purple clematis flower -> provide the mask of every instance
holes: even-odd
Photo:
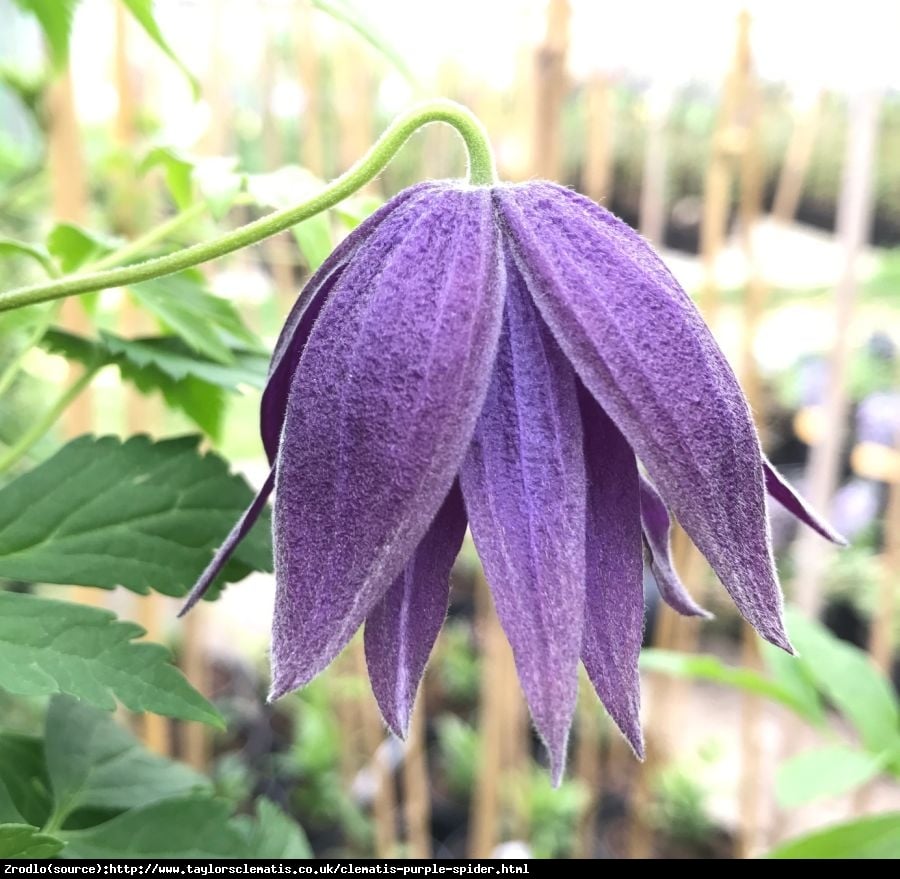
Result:
[[[576,700],[579,662],[583,662],[602,702],[640,756],[638,659],[643,627],[642,563],[645,552],[664,599],[682,614],[704,615],[676,576],[669,554],[670,510],[705,555],[744,617],[768,640],[789,651],[765,513],[766,491],[826,538],[838,540],[763,458],[748,406],[732,371],[692,302],[647,243],[622,222],[583,196],[548,182],[480,187],[446,182],[421,184],[400,193],[347,238],[307,284],[289,316],[275,350],[262,404],[261,431],[272,474],[193,590],[189,605],[201,596],[275,489],[274,536],[277,590],[272,655],[272,699],[305,684],[327,667],[363,624],[371,685],[389,727],[404,736],[418,685],[447,610],[450,570],[469,525],[537,728],[549,751],[553,777],[560,779]]]

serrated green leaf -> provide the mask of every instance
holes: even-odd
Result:
[[[0,821],[8,823],[23,823],[43,826],[51,812],[52,800],[46,769],[42,739],[10,732],[0,733]]]
[[[71,223],[57,223],[46,237],[46,249],[56,260],[64,273],[73,272],[84,265],[109,253],[121,244],[120,241],[102,236]]]
[[[74,14],[80,0],[15,0],[16,4],[23,10],[34,15],[44,33],[53,66],[57,70],[63,70],[68,64],[71,32]]]
[[[120,585],[144,595],[150,588],[171,596],[184,596],[254,495],[243,478],[229,474],[226,461],[212,453],[201,455],[197,450],[199,437],[193,436],[154,442],[144,435],[122,442],[118,438],[85,436],[68,443],[57,454],[0,489],[0,576],[19,580],[113,588]],[[246,563],[266,562],[262,569],[271,569],[270,519],[266,514],[242,543],[239,559]]]
[[[842,745],[835,745],[809,751],[793,757],[779,767],[776,783],[776,794],[779,804],[785,808],[793,808],[819,798],[843,795],[874,778],[884,767],[887,759],[861,750]]]
[[[62,857],[95,859],[106,858],[128,858],[227,859],[248,857],[247,844],[241,829],[229,822],[229,803],[219,799],[190,797],[167,800],[127,812],[89,830],[69,831],[60,834],[68,844]]]
[[[187,79],[191,87],[195,101],[200,95],[200,83],[174,51],[164,36],[155,18],[153,0],[122,0],[131,13],[147,34],[156,44],[174,63]]]
[[[900,812],[891,812],[832,826],[789,841],[765,856],[771,859],[900,859]]]
[[[0,829],[0,858],[7,859],[43,859],[53,857],[63,849],[64,843],[55,837],[42,832],[36,827],[23,824],[1,824]]]
[[[198,379],[189,374],[177,380],[148,361],[146,365],[138,365],[124,353],[115,353],[109,344],[111,337],[104,335],[98,340],[92,340],[59,330],[52,330],[45,334],[41,342],[47,350],[83,364],[91,370],[110,365],[118,367],[122,379],[132,384],[144,394],[161,393],[170,408],[181,410],[208,435],[219,440],[226,406],[224,393],[221,387]],[[126,351],[126,343],[115,345],[119,351]]]
[[[142,307],[156,316],[164,328],[178,336],[192,349],[219,363],[233,364],[235,359],[231,349],[239,345],[258,350],[262,346],[255,335],[246,327],[235,308],[229,301],[208,292],[203,275],[193,269],[166,277],[144,282],[128,289]]]
[[[105,332],[101,336],[106,346],[113,355],[126,357],[131,363],[140,368],[154,366],[173,379],[178,380],[191,376],[222,388],[234,391],[245,385],[259,389],[264,388],[267,378],[269,357],[261,353],[244,349],[231,349],[232,363],[226,365],[197,356],[191,349],[178,339],[173,337],[140,338],[127,340]]]
[[[313,855],[307,837],[299,825],[272,802],[264,797],[256,802],[256,822],[244,817],[233,819],[232,824],[242,830],[245,836],[249,858],[268,860],[293,859],[311,859]]]
[[[207,778],[185,765],[151,753],[129,732],[119,725],[112,714],[89,706],[69,697],[53,697],[46,719],[45,750],[47,769],[56,804],[56,815],[68,815],[78,809],[89,808],[123,811],[173,797],[191,794],[211,794],[211,784]]]
[[[0,258],[12,256],[23,256],[39,264],[46,274],[51,276],[56,272],[50,254],[44,247],[19,241],[5,236],[0,236]]]
[[[693,679],[707,680],[767,697],[783,704],[812,721],[818,721],[820,717],[811,711],[809,703],[803,699],[799,699],[793,690],[751,669],[729,666],[714,656],[682,653],[658,649],[646,649],[641,653],[640,664],[642,670]]]
[[[787,612],[788,629],[799,654],[798,661],[802,663],[808,674],[828,700],[849,719],[859,733],[866,747],[875,754],[894,751],[900,748],[900,708],[890,682],[874,665],[866,653],[834,636],[823,626],[802,616],[798,611],[792,609]]]
[[[97,608],[16,593],[0,593],[0,686],[12,693],[31,696],[65,693],[107,710],[113,710],[117,699],[132,711],[144,711],[222,726],[221,717],[213,706],[189,685],[179,670],[172,664],[170,652],[160,645],[133,641],[145,632],[135,624],[118,621],[112,613]]]

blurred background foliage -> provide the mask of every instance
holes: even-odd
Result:
[[[430,666],[408,743],[388,737],[368,689],[361,646],[355,642],[326,674],[301,692],[266,705],[265,651],[272,598],[270,547],[263,524],[219,584],[248,579],[178,623],[177,603],[266,472],[255,424],[268,353],[297,290],[341,238],[387,198],[418,179],[462,175],[465,157],[452,132],[435,127],[418,134],[365,192],[248,252],[158,281],[0,315],[0,573],[9,610],[0,626],[0,856],[119,857],[500,856],[515,857],[900,857],[900,711],[897,700],[900,537],[900,95],[893,43],[900,24],[893,4],[633,3],[624,8],[573,0],[454,4],[452,9],[400,0],[353,4],[347,0],[0,0],[0,257],[5,289],[51,276],[124,264],[204,240],[270,210],[300,202],[362,155],[389,119],[415,99],[441,94],[469,104],[488,126],[505,180],[546,176],[588,193],[652,240],[704,312],[743,379],[769,455],[851,541],[836,553],[772,511],[773,540],[790,600],[797,661],[763,648],[744,630],[683,534],[674,547],[684,580],[718,618],[700,627],[661,608],[649,574],[644,678],[648,760],[636,763],[584,685],[566,781],[551,789],[472,546],[467,544],[454,571],[452,607]],[[151,480],[168,508],[189,497],[210,505],[203,519],[166,519],[167,532],[185,543],[167,558],[136,529],[112,530],[87,501],[95,496],[114,510],[136,503],[126,487]],[[22,615],[22,596],[85,651],[84,679],[66,681],[59,658]],[[79,560],[85,546],[59,540],[45,514],[49,500],[120,556],[114,571]],[[168,683],[146,696],[142,677],[114,679],[100,648],[115,639],[123,664],[139,656]],[[152,641],[168,643],[190,686],[159,652],[145,652],[108,612],[139,621]],[[42,539],[23,553],[13,534],[19,518]],[[72,440],[83,434],[151,437],[128,442]],[[45,677],[27,681],[17,672],[28,659]],[[57,484],[66,467],[81,474],[75,488]],[[200,433],[200,445],[164,439]],[[152,557],[153,573],[132,562]]]

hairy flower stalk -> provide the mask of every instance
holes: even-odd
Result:
[[[546,182],[476,186],[455,182],[429,182],[404,190],[343,241],[301,292],[277,343],[261,408],[261,437],[272,468],[270,478],[193,590],[188,606],[199,599],[275,490],[274,527],[277,592],[272,653],[272,699],[306,684],[330,663],[363,624],[370,679],[386,722],[396,734],[405,735],[418,684],[448,608],[449,572],[468,526],[481,559],[537,730],[548,747],[553,779],[561,778],[576,699],[579,662],[583,663],[605,707],[639,756],[642,752],[638,663],[643,623],[642,567],[645,555],[664,599],[681,614],[705,615],[678,579],[669,555],[670,510],[706,557],[742,614],[764,638],[790,652],[766,518],[766,492],[828,539],[839,541],[766,461],[737,379],[694,305],[647,243],[609,212],[568,189]]]

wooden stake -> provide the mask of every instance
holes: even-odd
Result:
[[[823,101],[820,94],[795,120],[792,134],[778,180],[773,204],[772,213],[776,220],[785,223],[794,218],[798,208],[806,175],[813,152]]]
[[[375,828],[375,856],[382,858],[391,858],[397,855],[397,840],[396,819],[397,811],[393,772],[384,749],[385,731],[381,718],[370,694],[364,693],[359,696],[357,703],[365,745],[370,757],[375,779],[375,789],[373,801],[373,816]],[[348,648],[353,654],[356,674],[363,679],[368,679],[362,637],[357,637]]]
[[[298,71],[305,98],[305,106],[301,124],[301,160],[304,166],[320,177],[325,176],[324,157],[324,145],[321,124],[321,67],[318,54],[313,10],[309,2],[297,3],[297,51]]]
[[[575,858],[593,858],[597,816],[602,797],[600,722],[600,709],[595,700],[592,688],[582,677],[577,717],[579,736],[576,747],[574,763],[574,775],[583,784],[588,795],[588,804],[580,821],[575,849]]]
[[[641,188],[640,209],[640,233],[653,244],[660,245],[664,242],[666,219],[666,155],[665,132],[671,98],[669,91],[661,86],[653,88],[645,103],[646,121],[646,141]]]
[[[871,90],[855,95],[850,110],[848,143],[837,215],[837,232],[843,250],[843,271],[835,292],[834,339],[829,366],[829,380],[824,406],[824,426],[819,442],[810,450],[807,497],[814,509],[827,510],[838,481],[846,429],[848,406],[846,379],[850,353],[851,332],[857,286],[856,269],[858,256],[868,237],[873,207],[872,187],[881,94]],[[794,600],[807,615],[817,615],[821,605],[820,583],[829,555],[821,539],[809,529],[802,529],[794,548],[795,567]]]
[[[607,76],[598,74],[591,78],[586,87],[586,132],[584,182],[585,193],[596,202],[609,202],[612,196],[614,113],[615,98],[613,88]]]
[[[408,857],[415,859],[431,858],[431,806],[425,745],[425,718],[426,706],[425,691],[427,677],[422,683],[412,717],[405,750],[403,771],[405,824],[406,828]]]
[[[478,770],[470,813],[468,850],[471,858],[490,858],[498,839],[501,777],[502,772],[504,699],[502,687],[506,685],[504,668],[504,651],[509,649],[491,601],[488,587],[483,575],[479,572],[477,591],[478,622],[482,640],[482,678],[480,699],[479,726],[481,737]]]
[[[560,179],[562,172],[562,154],[561,119],[562,107],[568,86],[566,64],[570,8],[568,0],[549,0],[545,42],[536,52],[535,91],[532,149],[532,168],[535,176],[553,180]]]
[[[873,619],[870,643],[870,649],[873,660],[882,671],[889,676],[892,671],[894,628],[897,610],[897,594],[900,587],[900,479],[895,479],[889,486],[889,494],[884,523],[884,552],[880,575],[877,611]],[[900,436],[895,447],[900,455]]]

